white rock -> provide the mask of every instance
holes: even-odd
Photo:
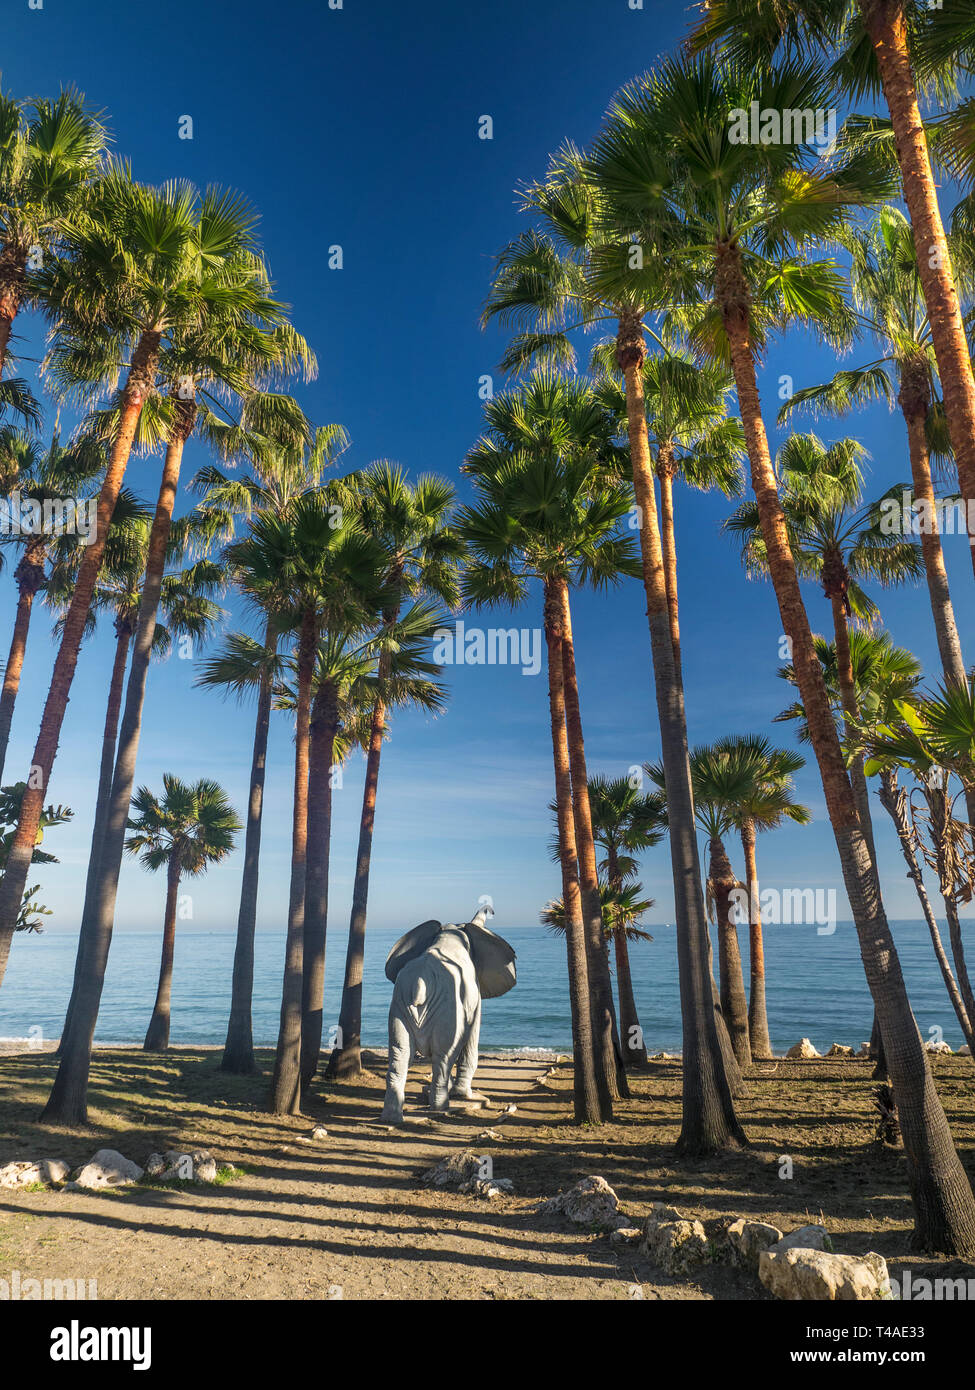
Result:
[[[509,1179],[503,1178],[499,1179],[478,1179],[468,1188],[476,1196],[490,1200],[503,1195],[511,1195],[514,1191],[514,1183]]]
[[[829,1243],[829,1237],[825,1227],[818,1224],[808,1224],[795,1229],[783,1237],[769,1248],[777,1254],[782,1253],[786,1250],[799,1247],[816,1250],[827,1250]]]
[[[147,1174],[165,1182],[184,1180],[206,1183],[214,1183],[217,1173],[217,1165],[213,1156],[208,1150],[195,1150],[189,1151],[173,1149],[164,1154],[152,1153],[146,1160],[145,1170]]]
[[[69,1165],[61,1159],[43,1159],[35,1161],[14,1161],[0,1168],[0,1188],[12,1188],[38,1184],[63,1183],[69,1174]]]
[[[953,1051],[948,1043],[943,1041],[937,1043],[930,1039],[924,1042],[925,1051],[932,1053],[952,1055]]]
[[[817,1058],[821,1056],[808,1038],[804,1037],[801,1041],[788,1050],[786,1054],[786,1059],[794,1059]]]
[[[145,1172],[142,1167],[112,1149],[99,1149],[76,1175],[75,1182],[79,1188],[97,1189],[101,1188],[130,1185],[140,1180]]]
[[[487,1140],[494,1141],[503,1141],[504,1137],[500,1132],[492,1128],[488,1128],[478,1133],[476,1137],[476,1141],[483,1141]]]
[[[855,1054],[858,1059],[868,1059],[872,1056],[871,1047],[869,1041],[863,1042],[859,1051]]]
[[[957,1055],[963,1055],[967,1056],[971,1055],[971,1051],[968,1044],[963,1044],[958,1050]]]
[[[313,1129],[311,1136],[312,1140],[325,1140],[328,1136],[328,1131],[323,1125],[316,1125]]]
[[[844,1301],[885,1299],[890,1297],[890,1285],[886,1262],[879,1254],[871,1252],[862,1257],[836,1254],[825,1251],[805,1248],[791,1248],[783,1251],[767,1250],[761,1254],[759,1264],[759,1280],[776,1297],[787,1300]]]
[[[760,1254],[783,1239],[783,1233],[771,1224],[740,1217],[727,1228],[727,1239],[734,1254],[740,1263],[757,1266]]]
[[[580,1180],[570,1189],[544,1202],[538,1209],[538,1214],[551,1215],[563,1215],[575,1224],[607,1230],[630,1225],[619,1209],[619,1201],[612,1187],[601,1176],[592,1176]]]
[[[854,1057],[853,1049],[851,1046],[834,1043],[825,1055],[828,1057]]]

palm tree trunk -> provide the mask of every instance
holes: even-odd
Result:
[[[631,1068],[641,1069],[647,1066],[647,1050],[637,1011],[628,952],[628,944],[624,929],[616,928],[613,935],[617,972],[617,982],[620,1004],[620,1023],[623,1051],[626,1063]]]
[[[897,953],[884,911],[878,875],[863,834],[801,594],[765,433],[749,329],[750,297],[735,242],[727,240],[717,247],[716,294],[727,334],[764,542],[785,634],[790,638],[795,672],[820,773],[866,973],[881,1028],[908,1160],[908,1178],[915,1214],[915,1236],[921,1247],[962,1255],[975,1252],[975,1199],[967,1176],[959,1160],[909,1002]]]
[[[318,1065],[322,1038],[332,797],[331,769],[338,724],[338,692],[333,681],[323,680],[315,698],[311,713],[308,800],[308,841],[306,867],[303,968],[301,1082],[303,1091],[310,1085]]]
[[[14,576],[18,584],[18,601],[13,632],[0,695],[0,784],[2,781],[14,709],[22,672],[34,597],[46,582],[44,573],[45,551],[43,546],[29,546],[15,569]]]
[[[673,499],[673,481],[674,471],[673,446],[665,443],[658,448],[657,473],[660,483],[660,527],[662,554],[664,568],[669,622],[674,654],[674,663],[677,679],[682,683],[677,584],[677,570]]]
[[[270,1100],[272,1113],[283,1115],[300,1114],[301,1090],[300,1086],[305,880],[307,845],[309,752],[311,695],[317,634],[315,614],[310,608],[303,616],[297,654],[297,691],[292,851],[286,954],[279,1031]]]
[[[738,885],[734,875],[722,840],[716,836],[709,841],[710,865],[709,872],[713,888],[718,935],[720,994],[721,1007],[739,1068],[749,1067],[752,1061],[749,1041],[748,1012],[736,923],[732,919],[731,894]]]
[[[90,944],[79,964],[82,977],[78,982],[70,1022],[61,1041],[62,1059],[43,1117],[51,1123],[85,1124],[91,1049],[112,938],[118,885],[134,780],[146,685],[184,443],[193,426],[194,408],[188,401],[181,430],[174,429],[166,453],[160,487],[148,542],[146,567],[119,734],[112,784],[104,824],[89,937]]]
[[[925,129],[918,106],[916,84],[909,53],[908,32],[903,0],[859,0],[864,23],[875,53],[882,90],[889,111],[902,178],[904,198],[911,220],[919,276],[923,291],[961,491],[969,508],[975,500],[975,382],[930,161]],[[971,546],[971,560],[975,569],[975,545]]]
[[[756,833],[754,823],[749,820],[742,825],[741,838],[746,868],[746,884],[749,907],[749,937],[750,983],[748,1019],[751,1054],[754,1060],[771,1060],[772,1052],[767,1017],[765,964],[756,852]]]
[[[170,1030],[170,1010],[176,927],[176,915],[181,867],[175,855],[170,862],[167,877],[167,893],[159,979],[153,1012],[144,1042],[144,1050],[150,1052],[164,1052],[168,1049]]]
[[[698,858],[682,683],[675,665],[647,429],[641,368],[646,352],[641,321],[636,314],[620,316],[616,353],[625,380],[628,433],[636,499],[639,510],[641,551],[665,781],[675,898],[683,1039],[682,1076],[682,1127],[677,1150],[684,1155],[704,1155],[746,1142],[737,1118],[718,1038],[709,967],[708,928]]]
[[[896,774],[892,769],[883,769],[881,773],[879,799],[893,821],[904,859],[908,867],[908,876],[914,884],[950,1001],[975,1061],[975,1033],[972,1026],[972,1021],[952,972],[942,941],[938,925],[924,884],[923,875],[916,853],[914,838],[907,814],[907,799],[905,791],[897,785]]]
[[[85,549],[62,634],[32,760],[28,784],[0,889],[0,985],[4,976],[11,942],[22,900],[78,656],[88,618],[89,607],[105,549],[107,533],[123,478],[143,403],[154,382],[159,351],[160,333],[143,333],[133,357],[122,398],[119,426],[99,495],[95,542]]]
[[[573,1045],[573,1084],[574,1118],[576,1124],[598,1124],[602,1120],[593,1039],[585,933],[582,915],[571,791],[571,775],[565,721],[564,681],[562,654],[562,611],[560,599],[552,580],[545,582],[544,627],[547,648],[550,716],[554,766],[559,853],[566,922],[566,944]]]
[[[385,705],[381,697],[374,704],[367,758],[346,962],[336,1048],[331,1051],[326,1076],[339,1082],[353,1080],[361,1074],[362,987],[369,879],[380,761],[385,724]]]
[[[571,622],[568,586],[564,580],[556,579],[555,588],[561,606],[562,624],[562,653],[567,737],[571,775],[573,812],[583,917],[586,935],[590,993],[597,1076],[603,1119],[612,1119],[612,1101],[628,1091],[624,1071],[622,1089],[618,1084],[618,1055],[613,1036],[614,1014],[607,939],[604,932],[588,784],[588,780]]]
[[[19,311],[26,281],[27,249],[11,238],[4,245],[0,253],[0,376],[6,367],[13,320]]]
[[[265,669],[260,676],[253,748],[244,857],[233,969],[231,1007],[221,1069],[231,1074],[250,1075],[257,1071],[253,1049],[252,1010],[254,969],[254,947],[258,898],[263,801],[272,696],[272,680],[270,672]],[[276,642],[274,625],[270,619],[266,624],[264,646],[269,651]]]
[[[102,840],[112,782],[118,725],[126,667],[133,629],[128,621],[116,619],[116,644],[103,732],[101,759],[84,899],[72,990],[57,1054],[61,1056],[63,1041],[68,1032],[77,995],[83,975],[83,958],[89,943],[98,879]]]

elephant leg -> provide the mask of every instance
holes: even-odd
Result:
[[[472,1099],[472,1083],[478,1062],[478,1050],[481,1015],[481,1003],[479,999],[475,1012],[462,1047],[457,1066],[455,1082],[450,1094],[457,1098]]]
[[[381,1119],[394,1124],[402,1124],[406,1082],[413,1046],[408,1030],[402,1020],[391,1015],[389,1025],[389,1051],[386,1094]]]

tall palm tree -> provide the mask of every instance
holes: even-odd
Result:
[[[949,588],[937,518],[931,460],[945,461],[950,457],[927,311],[922,294],[914,244],[909,223],[898,209],[888,206],[881,208],[869,226],[842,234],[842,242],[851,260],[850,279],[854,306],[861,324],[879,346],[883,355],[872,362],[837,372],[829,382],[796,391],[779,411],[780,422],[804,408],[842,415],[875,399],[897,402],[906,424],[914,500],[928,512],[919,536],[944,678],[963,684],[966,670]],[[954,262],[966,261],[966,246],[952,242]]]
[[[954,685],[943,687],[933,699],[907,698],[895,701],[896,718],[863,731],[862,744],[867,756],[866,768],[872,773],[892,766],[906,768],[915,779],[916,789],[926,806],[926,815],[919,814],[909,796],[915,843],[937,876],[948,925],[958,985],[969,1021],[975,1020],[975,998],[965,957],[958,911],[958,902],[969,902],[975,894],[975,856],[971,843],[971,826],[955,818],[954,807],[959,793],[954,790],[953,774],[959,773],[962,783],[975,783],[975,683],[961,687]]]
[[[105,128],[77,91],[62,91],[57,100],[39,99],[24,104],[0,93],[0,375],[7,362],[12,324],[21,308],[33,300],[33,269],[56,253],[86,185],[96,174],[108,140]]]
[[[454,489],[444,480],[428,474],[411,484],[401,469],[387,461],[378,461],[361,473],[350,475],[343,482],[345,500],[366,532],[379,542],[385,557],[381,578],[388,594],[381,611],[381,624],[389,631],[397,621],[403,604],[409,597],[425,596],[453,607],[458,599],[457,570],[463,550],[449,523]],[[355,1079],[361,1071],[362,984],[369,881],[380,759],[387,717],[383,688],[390,673],[392,651],[388,646],[380,652],[377,695],[373,709],[368,748],[350,922],[339,1022],[339,1042],[329,1055],[327,1078],[340,1081]]]
[[[549,659],[549,679],[559,836],[563,867],[563,898],[568,908],[569,973],[576,1042],[575,1110],[578,1122],[593,1123],[611,1117],[616,1067],[611,990],[598,884],[598,875],[572,639],[569,591],[576,584],[603,588],[639,574],[631,537],[623,533],[622,522],[633,502],[629,487],[608,471],[604,460],[570,436],[556,447],[512,448],[510,443],[493,471],[480,468],[485,453],[480,445],[472,452],[477,503],[460,511],[460,530],[473,555],[463,579],[467,602],[482,605],[521,603],[535,580],[542,582],[543,623]],[[531,420],[533,385],[530,381],[507,402],[515,411],[522,406]],[[500,428],[495,428],[496,444],[504,441]],[[579,987],[588,983],[588,1001]],[[486,411],[490,423],[498,413]],[[585,1032],[592,1034],[587,1050]]]
[[[118,741],[112,788],[99,855],[98,879],[92,929],[96,939],[84,988],[85,1009],[72,1012],[72,1029],[63,1042],[64,1057],[46,1112],[49,1118],[83,1111],[91,1043],[113,925],[126,822],[133,788],[147,676],[184,445],[200,420],[219,445],[224,431],[200,394],[224,393],[244,397],[243,415],[250,412],[258,421],[266,410],[277,425],[284,411],[294,417],[296,432],[304,432],[304,417],[290,398],[266,394],[261,388],[270,376],[315,365],[306,346],[289,324],[283,308],[271,296],[266,267],[252,248],[252,215],[238,197],[215,190],[198,199],[186,189],[193,224],[192,255],[185,271],[178,311],[170,314],[165,340],[160,338],[156,368],[167,397],[156,405],[167,440],[162,478],[150,535],[146,571]],[[85,371],[99,383],[105,379],[106,358],[91,351],[84,360]],[[121,409],[112,433],[122,429]],[[254,423],[242,418],[241,430]]]
[[[70,254],[38,271],[36,293],[54,320],[48,377],[60,395],[90,388],[93,373],[101,379],[106,357],[114,355],[113,380],[126,373],[118,398],[118,424],[99,494],[96,539],[85,548],[72,601],[65,622],[32,759],[33,772],[21,809],[21,817],[0,891],[0,981],[5,968],[12,928],[28,870],[29,856],[56,752],[81,643],[113,513],[144,404],[154,392],[161,348],[177,314],[197,310],[201,299],[190,291],[198,281],[199,241],[192,194],[186,186],[170,185],[157,191],[134,184],[120,165],[86,190],[83,216],[77,213],[71,229]],[[83,1101],[74,1105],[73,1114],[83,1113]]]
[[[620,230],[646,238],[686,270],[702,300],[692,340],[731,361],[769,567],[784,630],[788,636],[866,972],[883,1037],[905,1142],[918,1239],[922,1245],[961,1252],[975,1249],[975,1198],[959,1159],[911,1010],[897,953],[883,907],[878,872],[865,838],[812,638],[768,444],[757,381],[756,360],[770,331],[786,322],[815,318],[824,334],[838,318],[844,335],[837,273],[832,265],[809,261],[804,252],[813,237],[827,237],[842,221],[848,206],[880,194],[884,181],[867,155],[823,170],[803,145],[735,143],[731,113],[759,102],[759,109],[821,109],[830,106],[831,88],[814,67],[788,63],[773,71],[717,65],[707,58],[666,62],[618,96],[594,149],[594,165]]]
[[[612,893],[621,896],[638,873],[636,855],[656,845],[663,838],[665,822],[661,795],[642,791],[630,778],[607,779],[593,776],[588,781],[594,840],[603,852],[603,858],[598,867]],[[628,942],[633,938],[621,916],[613,919],[610,928],[615,954],[620,1013],[619,1024],[626,1065],[643,1068],[647,1061],[646,1045],[636,1007],[628,954]]]
[[[498,256],[496,275],[482,317],[521,327],[501,365],[506,369],[519,369],[531,360],[566,365],[574,357],[568,333],[606,321],[615,324],[617,365],[624,379],[628,442],[636,503],[661,744],[668,782],[667,795],[678,946],[683,1034],[682,1128],[678,1148],[687,1154],[714,1152],[744,1140],[735,1112],[714,1013],[707,918],[697,853],[682,679],[672,640],[666,572],[654,487],[654,464],[649,444],[643,378],[648,335],[664,345],[649,319],[664,303],[675,272],[665,248],[648,239],[636,247],[630,234],[620,235],[606,215],[605,191],[577,150],[567,145],[550,163],[546,178],[524,191],[524,208],[535,216],[536,225],[509,244]]]
[[[140,787],[133,798],[126,851],[139,857],[144,868],[151,871],[166,867],[167,891],[159,981],[153,1012],[143,1046],[145,1051],[162,1052],[168,1050],[170,1027],[170,1005],[179,886],[183,875],[199,876],[232,851],[240,823],[223,790],[211,779],[200,779],[196,784],[185,784],[172,774],[163,774],[163,796],[159,799],[145,787]]]
[[[291,876],[281,1017],[270,1104],[274,1114],[297,1114],[300,1109],[300,1082],[305,884],[307,845],[310,716],[316,653],[322,631],[334,620],[367,622],[385,597],[383,548],[346,509],[337,526],[335,484],[297,495],[283,514],[259,513],[253,518],[247,535],[228,549],[231,567],[248,575],[248,586],[277,617],[280,630],[296,632],[296,724]]]
[[[777,828],[786,819],[798,824],[807,824],[811,818],[808,809],[794,800],[792,778],[804,765],[805,760],[798,753],[772,747],[767,739],[757,736],[720,741],[715,745],[720,751],[728,745],[734,751],[743,743],[748,744],[753,760],[753,775],[741,789],[734,805],[730,808],[731,818],[740,835],[745,861],[748,902],[750,981],[748,1013],[749,1038],[753,1060],[765,1060],[772,1056],[767,1019],[764,956],[756,850],[757,832]]]
[[[241,697],[253,691],[257,703],[243,865],[233,968],[231,1006],[220,1069],[235,1074],[253,1074],[256,1070],[253,1046],[252,1012],[254,949],[259,879],[262,818],[268,739],[274,687],[281,674],[280,634],[273,609],[264,600],[274,594],[249,585],[247,571],[237,566],[232,571],[233,580],[257,610],[263,627],[263,641],[241,633],[232,634],[213,661],[204,666],[199,684],[220,687]],[[333,462],[349,442],[341,425],[330,425],[308,430],[308,447],[289,446],[286,431],[274,427],[269,437],[250,431],[241,442],[250,458],[253,472],[243,478],[234,478],[212,465],[199,471],[191,485],[202,494],[200,509],[249,518],[262,512],[283,516],[296,498],[319,487],[325,467]],[[232,453],[238,441],[228,438],[223,453]]]
[[[8,496],[16,490],[22,508],[26,503],[33,513],[29,532],[12,527],[0,536],[0,545],[17,547],[22,553],[14,571],[18,592],[15,621],[0,694],[0,778],[5,763],[15,702],[19,688],[34,600],[38,592],[45,588],[49,578],[48,563],[57,547],[57,531],[50,528],[43,517],[46,505],[52,523],[62,526],[61,541],[70,544],[72,536],[66,524],[75,525],[71,516],[59,521],[64,500],[83,501],[88,485],[104,466],[104,455],[91,441],[80,441],[73,447],[62,447],[55,436],[45,452],[30,435],[6,426],[0,428],[0,486]],[[58,514],[51,511],[52,503],[58,505]]]
[[[357,746],[368,756],[375,703],[380,695],[387,711],[410,706],[436,715],[445,707],[446,689],[433,678],[442,670],[429,659],[429,641],[442,626],[443,618],[438,605],[422,599],[409,607],[390,628],[349,627],[333,621],[320,640],[316,659],[310,720],[308,792],[308,847],[306,864],[303,963],[301,1082],[303,1094],[310,1086],[319,1062],[322,1038],[333,775]],[[389,652],[388,671],[380,687],[379,664],[385,652]],[[288,691],[277,703],[296,709],[297,700]]]

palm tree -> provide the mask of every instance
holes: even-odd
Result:
[[[0,94],[0,375],[7,362],[12,324],[21,307],[33,300],[33,268],[59,251],[65,229],[70,223],[86,185],[96,174],[108,140],[105,129],[79,93],[65,89],[56,100],[40,99],[26,104]]]
[[[104,457],[94,445],[83,440],[73,447],[61,447],[56,436],[44,452],[32,437],[7,426],[0,428],[0,469],[2,488],[7,495],[16,490],[22,505],[30,505],[34,517],[29,532],[14,528],[0,536],[0,544],[17,546],[22,552],[13,574],[19,592],[14,627],[0,695],[0,777],[5,763],[15,702],[21,677],[34,599],[49,581],[48,564],[58,532],[43,521],[45,505],[52,523],[62,527],[60,540],[70,542],[67,526],[74,521],[64,513],[64,521],[54,521],[62,516],[63,499],[82,500],[82,491],[104,466]],[[57,505],[58,513],[52,512],[52,503]]]
[[[343,479],[344,496],[363,529],[380,544],[385,557],[381,578],[388,594],[381,611],[382,626],[391,631],[408,596],[425,596],[453,607],[458,598],[457,569],[463,550],[449,523],[454,488],[447,482],[432,475],[422,476],[411,486],[402,470],[387,461],[378,461],[362,472]],[[377,694],[371,721],[340,1016],[338,1045],[330,1053],[326,1077],[339,1081],[354,1080],[361,1072],[362,983],[369,880],[379,770],[387,713],[383,690],[390,673],[392,650],[387,646],[380,653]]]
[[[666,772],[684,1040],[682,1127],[678,1147],[682,1152],[703,1154],[741,1143],[744,1137],[735,1114],[714,1013],[707,920],[697,854],[682,680],[672,640],[667,578],[654,489],[654,466],[648,438],[643,382],[647,335],[664,344],[647,320],[663,304],[675,270],[663,247],[650,240],[636,247],[630,234],[620,235],[606,216],[606,191],[577,150],[567,145],[551,162],[545,179],[525,190],[524,207],[537,218],[537,225],[510,243],[497,258],[497,269],[483,317],[525,328],[514,340],[501,366],[516,370],[530,360],[566,364],[574,357],[567,333],[605,321],[615,323],[617,364],[624,378],[628,440],[637,512],[662,751]]]
[[[291,876],[281,1018],[270,1105],[276,1114],[297,1114],[300,1108],[300,1063],[302,1011],[304,914],[307,837],[310,716],[316,653],[322,630],[337,619],[364,624],[375,613],[385,594],[383,570],[384,552],[378,541],[365,533],[358,520],[343,509],[337,526],[335,484],[297,495],[284,513],[259,513],[252,519],[247,536],[228,548],[228,558],[233,569],[247,575],[247,586],[275,616],[278,629],[296,631],[296,724]]]
[[[323,634],[316,657],[310,722],[308,793],[308,842],[305,883],[301,1052],[301,1088],[306,1093],[321,1057],[333,774],[357,746],[368,755],[374,706],[380,694],[387,710],[407,706],[438,714],[445,705],[445,688],[431,678],[442,670],[428,659],[428,644],[443,622],[438,607],[423,599],[412,605],[389,629],[344,627],[335,621]],[[287,689],[277,700],[278,707],[297,708],[297,698]],[[389,651],[389,670],[380,690],[378,671],[383,652]]]
[[[967,6],[912,5],[904,0],[794,0],[713,0],[691,38],[692,47],[720,44],[734,61],[749,66],[772,57],[780,45],[814,51],[822,49],[835,56],[832,72],[855,99],[865,94],[881,94],[890,115],[890,133],[912,228],[917,268],[929,318],[931,337],[943,391],[945,411],[965,500],[975,499],[975,382],[931,162],[928,138],[919,108],[919,87],[951,91],[959,73],[969,69],[975,41],[975,24]],[[866,123],[876,136],[875,122]]]
[[[673,350],[644,358],[642,380],[650,446],[660,490],[660,528],[670,626],[678,673],[681,673],[674,504],[674,481],[678,479],[699,490],[719,489],[728,497],[741,495],[744,442],[740,421],[728,416],[727,398],[735,383],[724,366],[717,363],[695,363],[686,349]],[[614,345],[605,345],[594,354],[595,365],[602,367],[609,379],[598,395],[626,422],[625,392],[619,384]]]
[[[263,603],[261,589],[253,590],[246,571],[238,567],[233,570],[234,581],[258,611],[264,628],[262,641],[241,633],[231,634],[222,650],[204,668],[198,684],[223,688],[240,697],[254,691],[257,702],[243,868],[233,968],[231,1007],[221,1069],[234,1074],[253,1074],[256,1070],[253,1047],[252,1012],[254,949],[259,879],[262,814],[269,728],[275,682],[280,678],[279,633],[274,612]],[[327,425],[308,432],[311,441],[306,449],[287,445],[287,432],[275,428],[270,438],[251,432],[241,442],[249,453],[255,473],[239,480],[212,466],[200,470],[191,483],[202,495],[200,509],[251,517],[257,512],[284,516],[296,497],[319,488],[324,470],[347,445],[347,437],[341,425]],[[236,441],[228,440],[224,452],[230,453]]]
[[[145,787],[140,787],[131,801],[135,815],[128,821],[129,834],[125,847],[129,853],[139,856],[143,867],[152,872],[165,866],[167,873],[167,891],[159,981],[153,1012],[144,1043],[145,1051],[162,1052],[168,1050],[170,1027],[170,1004],[179,885],[183,875],[199,876],[232,851],[240,823],[223,790],[213,781],[205,778],[190,786],[168,772],[163,778],[164,793],[160,800]]]
[[[0,870],[5,866],[10,845],[13,838],[26,785],[22,782],[0,788]],[[69,807],[48,805],[42,814],[31,862],[48,864],[60,862],[55,856],[40,848],[47,828],[68,822],[73,818],[73,812]],[[38,933],[42,930],[39,920],[31,914],[51,915],[50,910],[36,901],[36,895],[40,890],[40,884],[35,884],[26,888],[22,901],[16,928],[17,932]]]
[[[877,869],[865,838],[815,650],[769,449],[757,383],[756,360],[772,327],[815,318],[826,335],[838,316],[843,330],[838,277],[832,265],[809,261],[803,253],[814,237],[828,237],[842,222],[846,208],[881,191],[882,181],[867,156],[825,170],[812,164],[804,145],[734,143],[730,115],[757,100],[760,109],[822,109],[830,106],[830,86],[813,66],[786,64],[773,72],[730,65],[720,69],[706,57],[693,61],[669,61],[619,95],[593,152],[596,175],[612,200],[613,219],[622,231],[641,237],[683,268],[703,302],[694,315],[692,341],[731,362],[769,568],[795,667],[866,972],[882,1033],[910,1164],[909,1175],[919,1243],[958,1252],[975,1250],[975,1197],[958,1157],[911,1010],[896,950],[884,912]]]
[[[270,375],[303,366],[312,371],[314,360],[287,320],[283,308],[270,297],[266,268],[252,249],[252,215],[237,197],[211,190],[200,200],[187,189],[184,193],[193,227],[190,256],[181,285],[182,298],[168,320],[165,341],[160,337],[156,366],[168,396],[157,408],[165,429],[166,449],[162,478],[150,535],[145,578],[118,741],[111,795],[101,844],[93,927],[99,943],[91,956],[91,978],[85,987],[86,1009],[74,1012],[62,1064],[46,1113],[51,1118],[84,1109],[90,1048],[113,925],[126,822],[133,788],[147,676],[183,449],[198,420],[204,423],[208,435],[220,445],[224,432],[211,410],[198,403],[198,393],[223,392],[245,397],[243,415],[252,414],[258,422],[267,411],[276,426],[285,412],[295,419],[295,431],[304,432],[305,418],[288,397],[267,396],[259,389]],[[79,372],[76,358],[68,352],[66,369],[104,381],[107,357],[89,349]],[[111,427],[113,435],[122,429],[122,410]],[[83,1030],[75,1047],[72,1043],[75,1024]],[[238,430],[245,431],[254,421],[243,418]]]
[[[748,785],[741,788],[735,804],[730,808],[731,818],[740,835],[745,861],[748,902],[750,981],[748,1016],[749,1041],[753,1060],[766,1060],[772,1057],[767,1018],[764,956],[756,850],[757,832],[777,828],[786,818],[798,824],[807,824],[811,816],[807,808],[793,800],[792,776],[804,766],[805,760],[798,754],[771,746],[767,739],[748,735],[745,739],[719,740],[715,747],[735,752],[742,743],[748,744],[753,760],[753,774]]]
[[[636,855],[654,846],[663,838],[665,821],[661,795],[644,792],[628,778],[617,778],[610,781],[602,777],[590,777],[589,793],[594,839],[604,856],[598,867],[612,893],[620,896],[619,908],[624,907],[622,900],[637,872]],[[619,1023],[627,1066],[644,1067],[647,1061],[646,1045],[636,1008],[628,955],[628,942],[634,939],[621,915],[607,920],[604,903],[603,919],[614,923],[610,928],[615,951],[620,1013]],[[633,905],[628,898],[627,914]]]
[[[936,872],[948,925],[958,984],[969,1022],[968,1034],[975,1016],[975,999],[964,953],[958,909],[959,902],[970,902],[975,891],[975,857],[971,842],[972,827],[954,816],[956,798],[952,778],[960,770],[963,785],[975,783],[975,685],[945,685],[933,699],[907,698],[895,701],[896,717],[888,723],[878,724],[861,735],[870,773],[894,766],[908,769],[926,806],[926,816],[915,808],[912,795],[908,797],[914,840],[928,865]]]
[[[197,280],[199,241],[191,191],[184,186],[170,185],[158,192],[132,183],[125,168],[116,166],[86,192],[84,212],[71,227],[71,254],[38,272],[36,293],[54,320],[48,370],[57,392],[67,395],[105,370],[106,359],[114,356],[113,381],[125,370],[125,383],[118,395],[118,424],[99,494],[96,539],[85,548],[71,604],[66,616],[32,760],[32,772],[0,892],[0,981],[5,967],[11,933],[28,870],[29,856],[56,752],[81,643],[113,513],[144,404],[154,392],[162,344],[172,327],[176,305],[183,314],[198,309],[200,297],[191,292]],[[83,1114],[83,1096],[72,1101],[71,1114]]]
[[[535,389],[547,383],[538,377],[485,411],[499,455],[495,470],[483,469],[484,444],[475,447],[470,465],[479,501],[460,512],[460,530],[473,556],[464,577],[465,598],[476,605],[517,604],[527,596],[530,582],[539,579],[543,589],[543,623],[549,658],[549,689],[564,900],[569,909],[569,972],[576,1054],[575,1107],[579,1123],[596,1123],[611,1116],[616,1062],[613,1040],[613,1005],[598,885],[598,875],[573,648],[569,596],[570,586],[584,584],[602,588],[639,573],[631,539],[620,527],[633,499],[628,486],[613,477],[598,447],[587,446],[585,434],[572,431],[554,443],[518,446],[516,436],[506,439],[502,416],[523,414],[531,431],[546,416]],[[585,405],[586,387],[569,382],[563,394],[568,404],[574,395]],[[588,1001],[580,987],[588,983]]]
[[[915,501],[928,512],[919,537],[940,655],[946,680],[964,684],[965,667],[950,594],[938,526],[931,461],[949,457],[929,321],[921,287],[910,224],[894,206],[881,208],[869,228],[843,234],[842,241],[851,261],[851,290],[859,321],[878,344],[884,355],[869,363],[837,372],[829,382],[796,391],[779,411],[780,423],[798,409],[809,408],[842,415],[875,399],[898,403],[905,421]],[[954,260],[965,260],[964,248],[953,241]]]

